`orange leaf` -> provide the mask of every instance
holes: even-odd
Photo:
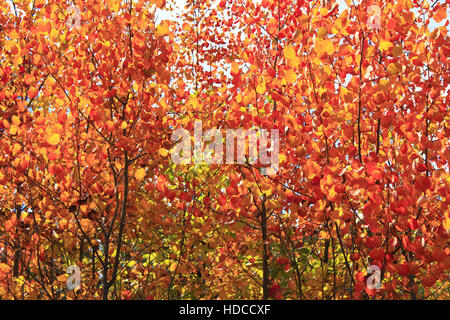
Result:
[[[447,13],[445,7],[446,6],[441,5],[437,10],[433,16],[433,19],[438,23],[439,23],[447,17]]]
[[[146,170],[144,168],[140,168],[136,170],[135,175],[136,179],[140,180],[144,178],[146,174]]]
[[[53,134],[48,135],[46,141],[47,139],[47,143],[54,146],[58,145],[60,142],[60,135],[56,133],[51,133]]]

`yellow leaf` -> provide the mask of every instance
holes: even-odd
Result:
[[[50,33],[50,38],[51,40],[56,42],[56,41],[60,34],[58,30],[55,28],[56,29],[52,29]]]
[[[177,268],[177,264],[175,261],[174,264],[173,262],[169,268],[169,271],[174,272]]]
[[[298,68],[298,66],[300,63],[300,59],[297,57],[293,58],[295,59],[288,59],[287,61],[287,65],[293,68]]]
[[[121,129],[123,129],[123,130],[127,128],[127,122],[125,121],[123,121],[121,125]]]
[[[264,94],[266,92],[266,88],[265,83],[263,80],[261,83],[259,83],[256,89],[257,93],[260,94]]]
[[[231,63],[231,72],[235,74],[238,74],[239,72],[239,64],[234,61],[232,62]]]
[[[49,143],[49,144],[54,146],[60,143],[60,135],[56,133],[54,133],[47,136],[47,143]]]
[[[113,1],[111,5],[111,11],[116,12],[118,12],[120,8],[120,5],[121,1],[116,1],[118,0],[114,1]]]
[[[156,28],[155,32],[156,36],[166,36],[169,32],[169,26],[167,22],[166,21],[162,21]]]
[[[385,51],[392,47],[394,45],[391,42],[382,40],[381,39],[379,47],[381,51]]]
[[[6,296],[7,292],[6,291],[3,287],[0,287],[0,297],[5,296]]]
[[[166,157],[168,154],[168,153],[167,149],[164,148],[160,148],[158,152],[162,157]]]
[[[326,16],[328,13],[328,9],[326,8],[321,8],[320,11],[321,16]]]
[[[19,152],[21,149],[21,145],[20,145],[16,143],[13,146],[12,150],[13,154],[13,156],[16,156]]]
[[[328,31],[326,27],[321,27],[318,29],[317,36],[317,37],[322,38],[323,38],[327,35]]]
[[[12,135],[16,135],[18,130],[17,126],[15,125],[11,125],[10,129],[9,130],[10,134]]]
[[[396,64],[392,63],[388,65],[387,70],[391,75],[395,75],[399,73],[400,73],[401,70]]]
[[[296,56],[296,54],[293,48],[291,47],[293,46],[286,46],[283,50],[284,57],[287,59],[294,59]]]
[[[144,168],[140,168],[136,170],[135,175],[136,179],[140,180],[144,178],[146,174],[146,172]]]
[[[315,47],[314,50],[315,50],[317,54],[321,55],[325,54],[330,55],[334,53],[334,46],[331,40],[327,39],[321,40],[323,39],[316,39],[315,43]]]
[[[450,234],[450,216],[448,213],[445,217],[445,219],[443,223],[444,229],[446,230],[447,234]]]
[[[67,280],[67,276],[63,274],[63,275],[58,276],[57,279],[59,282],[66,282]]]
[[[269,196],[270,195],[272,194],[272,186],[268,183],[263,182],[260,184],[260,188],[263,193]]]
[[[285,78],[287,82],[292,84],[293,83],[297,80],[297,76],[295,72],[291,69],[289,70],[285,73]]]
[[[308,159],[304,167],[304,170],[308,179],[312,179],[317,175],[318,175],[320,171],[320,167],[316,162],[311,160],[312,159]]]
[[[20,124],[20,120],[17,116],[13,116],[12,119],[12,123],[17,126],[21,125]]]
[[[198,111],[199,109],[199,102],[197,98],[198,97],[192,96],[189,101],[189,104],[194,111]]]

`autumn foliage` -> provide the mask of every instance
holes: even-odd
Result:
[[[449,72],[448,1],[406,0],[385,1],[233,0],[188,0],[183,11],[168,1],[106,0],[0,0],[0,299],[450,299],[449,120]],[[259,164],[204,164],[176,165],[171,159],[173,129],[182,127],[192,132],[194,120],[201,120],[204,128],[280,130],[280,168],[275,175],[261,175]],[[81,269],[81,286],[75,290],[67,289],[67,268],[73,264]],[[380,289],[367,287],[370,265],[380,268]],[[379,27],[373,27],[374,12],[368,9],[370,5],[379,7]],[[79,14],[79,25],[67,23],[73,14]]]

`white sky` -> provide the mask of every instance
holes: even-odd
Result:
[[[163,10],[157,9],[156,16],[158,24],[162,20],[176,20],[176,15],[181,14],[186,3],[186,0],[173,0],[175,4],[175,9],[171,12],[167,10]],[[446,20],[445,18],[441,23],[437,23],[431,18],[430,21],[429,28],[431,31],[438,27],[443,26],[448,19],[448,16]],[[341,12],[348,7],[344,0],[337,0],[339,7],[339,12]],[[213,7],[216,7],[221,0],[212,0],[213,4]],[[251,0],[253,2],[258,3],[262,0]],[[434,0],[431,0],[430,3],[434,3]],[[439,2],[443,2],[446,0],[441,0]]]

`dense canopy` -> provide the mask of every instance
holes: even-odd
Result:
[[[408,0],[383,1],[271,0],[187,0],[183,9],[166,0],[0,0],[0,299],[449,299],[450,248],[449,171],[449,74],[448,1]],[[228,163],[176,163],[172,157],[176,144],[171,133],[182,128],[194,135],[194,121],[201,121],[202,129],[279,131],[279,168],[265,175],[260,162]],[[69,285],[74,270],[80,272],[80,284],[74,288]]]

